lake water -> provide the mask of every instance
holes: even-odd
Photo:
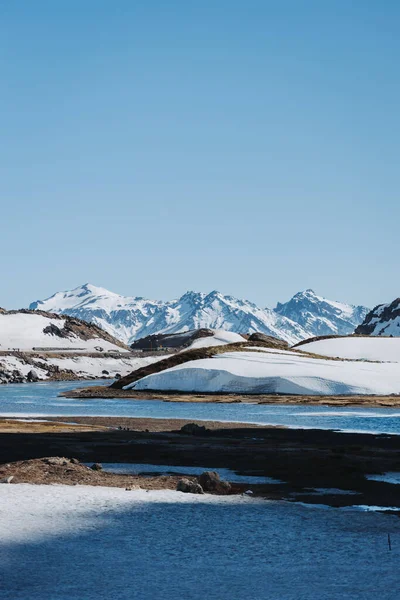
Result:
[[[59,397],[60,392],[78,387],[98,385],[98,382],[81,382],[54,382],[14,385],[0,385],[0,416],[31,417],[58,416],[104,416],[170,418],[179,418],[193,420],[208,420],[279,425],[297,428],[311,428],[372,433],[400,434],[400,409],[380,408],[353,408],[274,404],[268,405],[239,404],[179,403],[153,400],[105,399],[71,399]]]
[[[199,496],[168,491],[126,491],[122,489],[79,486],[31,486],[23,485],[0,486],[0,502],[3,512],[13,517],[0,519],[0,575],[2,583],[0,594],[1,600],[66,600],[72,598],[83,600],[204,600],[364,600],[398,600],[400,587],[400,522],[397,516],[323,507],[308,507],[285,502],[273,502],[236,496]],[[391,537],[392,551],[388,547],[388,533]]]

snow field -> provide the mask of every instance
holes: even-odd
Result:
[[[315,353],[323,356],[344,358],[351,359],[361,359],[373,361],[392,362],[400,362],[400,338],[380,337],[344,337],[319,340],[298,346],[298,350],[305,352]]]
[[[270,394],[349,395],[377,395],[400,394],[400,370],[396,363],[376,363],[341,361],[308,358],[297,353],[263,352],[233,352],[221,354],[214,357],[189,362],[146,377],[128,386],[138,390],[167,390],[187,392]]]

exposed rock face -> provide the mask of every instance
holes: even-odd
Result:
[[[230,493],[231,489],[230,483],[222,480],[217,472],[207,471],[201,474],[199,478],[199,482],[205,492],[210,492],[218,494],[226,494]]]
[[[214,333],[211,329],[201,329],[174,334],[160,334],[152,335],[136,340],[130,347],[135,350],[139,349],[144,350],[156,350],[159,348],[172,348],[176,349],[188,347],[196,339],[213,336]]]
[[[288,343],[284,341],[268,335],[258,332],[254,332],[256,333],[252,333],[248,338],[248,341],[255,342],[261,342],[266,343],[270,345],[270,347],[274,347],[276,344],[276,347],[282,348],[282,346],[290,347]]]
[[[188,493],[199,494],[203,494],[204,492],[202,486],[198,483],[185,478],[179,480],[177,484],[176,490],[181,492]]]
[[[392,336],[396,337],[400,336],[400,298],[396,298],[393,302],[386,304],[378,305],[366,315],[365,319],[361,325],[359,325],[355,331],[356,334],[378,336]]]
[[[65,330],[62,330],[58,327],[52,323],[43,329],[43,333],[51,335],[62,338],[67,338],[68,336]]]

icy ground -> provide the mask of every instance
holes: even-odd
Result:
[[[16,485],[1,485],[0,490],[0,562],[1,578],[0,599],[5,600],[177,600],[245,600],[397,600],[400,587],[400,522],[394,515],[366,512],[350,512],[337,509],[313,508],[282,502],[269,502],[241,497],[194,496],[167,491],[151,492],[104,488]],[[392,551],[388,551],[387,534],[391,535]]]

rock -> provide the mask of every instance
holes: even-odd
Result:
[[[272,336],[267,335],[260,332],[255,332],[248,337],[248,341],[255,342],[262,342],[267,344],[271,347],[280,347],[284,346],[287,347],[290,345],[282,340],[281,340]]]
[[[55,324],[51,323],[51,324],[47,326],[43,329],[43,333],[49,335],[51,335],[62,338],[67,338],[68,336],[66,332],[55,325]]]
[[[253,495],[253,491],[251,490],[246,490],[244,493],[244,495],[249,495],[247,496]]]
[[[49,458],[44,458],[43,461],[44,462],[49,465],[61,466],[65,466],[72,462],[68,459],[63,457],[47,457]]]
[[[206,434],[207,430],[205,426],[199,426],[198,424],[194,423],[188,423],[181,427],[180,432],[184,434],[191,435],[199,436],[204,435]]]
[[[201,474],[199,478],[199,482],[205,492],[213,492],[219,494],[226,494],[230,493],[231,487],[230,483],[222,480],[217,472],[207,471]]]
[[[188,493],[199,494],[203,494],[204,492],[202,486],[198,483],[185,478],[179,480],[177,484],[176,490],[181,492]]]
[[[102,370],[102,374],[105,375],[109,375],[109,371],[106,370]]]
[[[28,374],[27,375],[27,380],[30,382],[37,382],[39,379],[38,375],[35,370],[30,370]]]
[[[11,482],[14,478],[14,476],[10,476],[5,478],[4,478],[0,480],[0,483],[8,484],[12,483]]]
[[[72,458],[70,461],[71,463],[76,465],[79,464],[80,464],[80,463],[79,459],[75,458]]]
[[[115,379],[117,380],[121,379],[121,375],[120,373],[116,373],[115,375]]]
[[[12,372],[12,383],[23,383],[27,380],[26,379],[22,373],[22,372],[16,369],[15,368]]]
[[[93,470],[98,471],[102,471],[103,469],[102,465],[99,463],[95,463],[89,467]]]

